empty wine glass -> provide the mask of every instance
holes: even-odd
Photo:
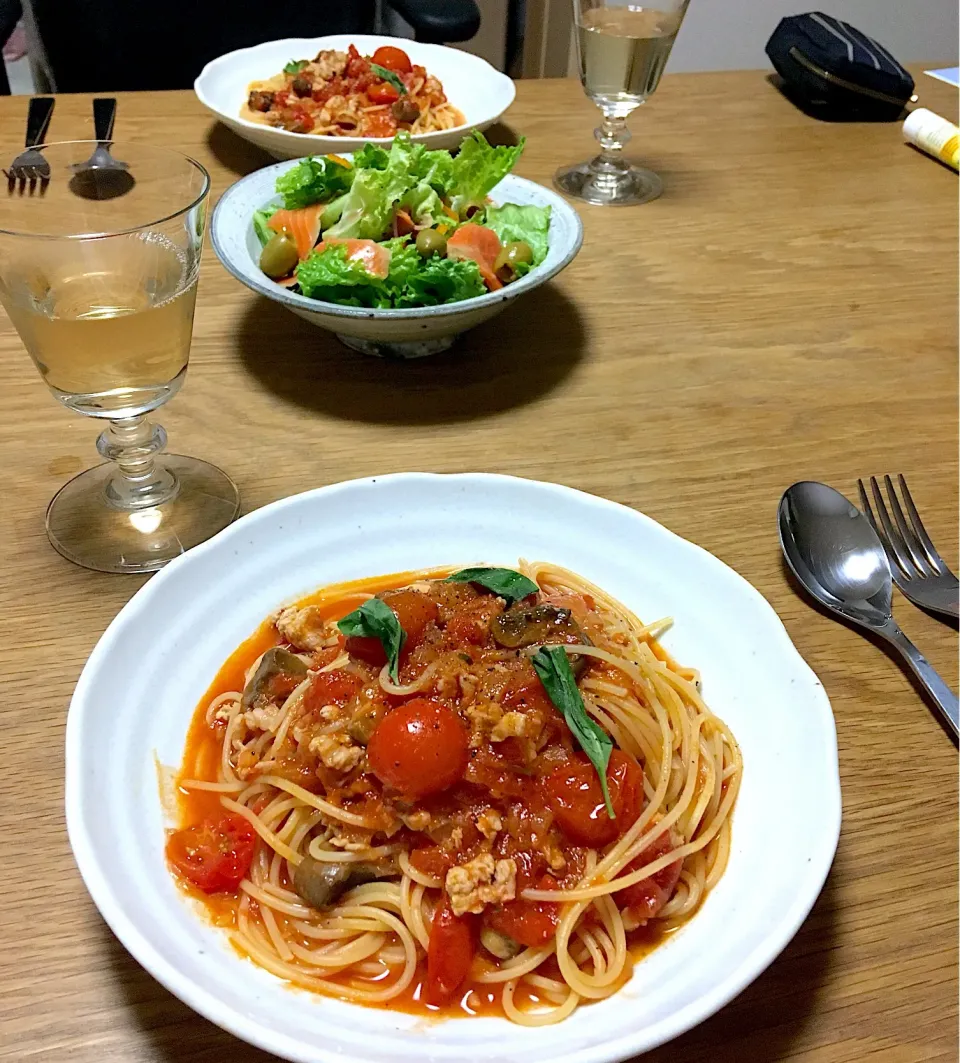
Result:
[[[567,195],[597,205],[627,205],[647,202],[660,196],[663,187],[658,175],[629,163],[622,152],[630,136],[625,119],[656,90],[690,0],[655,0],[652,8],[621,0],[573,0],[581,81],[586,92],[602,111],[603,121],[594,133],[603,150],[594,159],[562,168],[555,173],[555,185]]]
[[[61,488],[48,507],[45,524],[50,541],[63,556],[85,567],[110,572],[149,572],[228,525],[239,511],[238,489],[224,472],[204,461],[179,455],[162,455],[167,433],[144,416],[178,393],[187,371],[210,178],[201,165],[177,152],[142,144],[114,142],[112,152],[128,165],[133,182],[122,196],[90,196],[90,188],[78,189],[73,170],[97,148],[92,141],[43,145],[52,174],[44,194],[0,200],[0,300],[51,393],[68,409],[108,422],[96,445],[107,462],[80,474]]]

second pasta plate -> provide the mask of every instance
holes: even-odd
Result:
[[[334,485],[278,502],[253,513],[156,575],[121,612],[90,657],[71,705],[67,731],[67,804],[70,839],[85,882],[105,918],[132,954],[160,981],[196,1010],[240,1037],[290,1060],[324,1063],[345,1057],[388,1063],[485,1058],[502,1063],[537,1060],[612,1063],[663,1043],[715,1012],[762,971],[789,941],[816,900],[837,846],[840,806],[835,728],[826,696],[763,597],[724,564],[635,511],[559,486],[498,476],[406,474]],[[163,858],[167,829],[177,824],[158,784],[157,764],[179,767],[192,714],[224,661],[271,613],[323,586],[388,573],[474,563],[515,567],[519,558],[546,559],[585,576],[646,621],[675,618],[661,645],[675,660],[700,670],[704,699],[737,738],[743,758],[742,787],[733,815],[729,864],[695,916],[634,967],[631,979],[612,997],[581,1006],[556,1025],[530,1029],[489,1017],[434,1020],[386,1007],[374,1009],[296,990],[238,954],[177,887]]]

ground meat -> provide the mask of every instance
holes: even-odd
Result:
[[[323,618],[320,609],[316,606],[309,605],[301,608],[292,605],[282,610],[275,622],[278,632],[297,649],[320,650],[336,641],[336,635]]]
[[[326,734],[314,736],[309,743],[309,752],[318,755],[325,766],[334,770],[345,772],[352,770],[359,762],[364,752],[363,747],[354,745],[348,735],[342,734]]]
[[[481,701],[469,706],[462,707],[471,731],[469,743],[471,748],[479,748],[486,740],[503,716],[503,710],[497,703],[490,701]]]
[[[489,904],[501,904],[514,899],[516,895],[516,862],[512,859],[495,860],[491,853],[484,852],[467,863],[450,869],[446,875],[445,888],[455,915],[460,916],[467,912],[478,914]]]
[[[502,828],[502,820],[500,815],[494,808],[487,808],[478,815],[476,824],[477,828],[484,837],[491,840]]]
[[[527,712],[507,711],[493,728],[490,734],[490,741],[495,742],[501,742],[508,738],[527,738],[536,739],[539,735],[542,728],[542,721],[539,713],[535,711]]]

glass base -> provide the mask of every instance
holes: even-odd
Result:
[[[113,573],[139,573],[156,571],[175,557],[227,527],[238,516],[240,505],[239,490],[230,478],[217,467],[202,460],[180,455],[165,455],[156,462],[178,480],[175,497],[158,505],[126,511],[109,505],[105,489],[118,472],[112,461],[79,474],[60,489],[47,508],[46,521],[47,536],[57,551],[67,559],[86,568]]]
[[[658,198],[664,189],[661,180],[654,172],[630,165],[607,171],[596,168],[595,160],[561,168],[554,174],[554,184],[563,193],[573,198],[595,205],[638,205]]]

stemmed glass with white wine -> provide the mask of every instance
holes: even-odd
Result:
[[[113,143],[113,156],[127,164],[129,177],[121,190],[106,174],[102,188],[83,166],[98,143],[83,141],[42,146],[52,176],[43,193],[0,199],[0,300],[50,391],[67,408],[108,422],[96,445],[107,462],[78,475],[60,489],[46,510],[47,537],[61,554],[84,567],[111,572],[150,572],[231,523],[240,508],[237,488],[226,474],[206,461],[179,455],[161,455],[167,434],[144,417],[179,392],[187,370],[210,178],[201,165],[177,152],[140,143]]]
[[[603,150],[592,160],[561,168],[554,177],[558,189],[570,196],[597,205],[626,205],[643,203],[659,197],[663,188],[658,175],[631,164],[624,156],[623,148],[630,138],[625,119],[656,90],[690,0],[653,0],[655,7],[648,7],[622,0],[573,0],[581,81],[587,94],[601,110],[604,118],[594,133]]]

